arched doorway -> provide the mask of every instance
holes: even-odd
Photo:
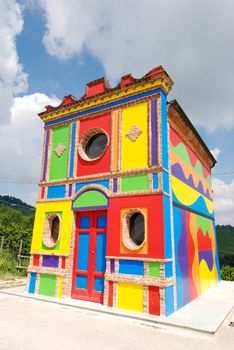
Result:
[[[104,276],[106,268],[106,248],[107,226],[107,211],[109,204],[109,199],[106,193],[99,189],[95,188],[89,188],[78,193],[72,203],[72,208],[76,213],[75,247],[74,248],[73,280],[72,285],[72,297],[75,298],[103,303],[104,285]]]

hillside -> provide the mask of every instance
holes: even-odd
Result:
[[[234,227],[233,227],[229,225],[217,225],[216,230],[217,228],[217,239],[219,252],[220,262],[221,265],[227,265],[234,266]]]
[[[13,209],[17,210],[23,214],[24,215],[30,215],[34,214],[35,210],[36,209],[32,206],[28,204],[27,204],[21,200],[12,196],[6,195],[0,195],[0,208],[9,207],[10,207]]]

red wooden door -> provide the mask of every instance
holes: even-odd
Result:
[[[76,233],[74,255],[73,275],[72,292],[72,297],[75,298],[103,303],[104,281],[104,275],[106,267],[106,224],[107,222],[106,211],[87,211],[85,212],[79,212],[76,217]]]

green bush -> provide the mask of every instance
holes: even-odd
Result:
[[[9,274],[16,275],[17,273],[17,271],[15,267],[16,263],[14,256],[9,252],[7,251],[3,251],[1,252],[0,253],[0,275],[5,275]]]
[[[34,220],[34,216],[24,216],[18,211],[10,208],[6,208],[0,207],[0,239],[2,235],[4,238],[3,248],[13,253],[16,259],[19,249],[21,239],[23,243],[21,255],[28,255],[30,251],[30,247]]]
[[[221,276],[222,280],[230,281],[234,281],[234,267],[230,266],[226,265],[228,266],[223,265],[221,268]]]

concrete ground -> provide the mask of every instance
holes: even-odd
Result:
[[[183,327],[179,311],[173,315],[174,319],[167,324],[163,322],[151,323],[140,318],[130,318],[115,314],[105,313],[83,307],[53,303],[43,302],[34,298],[25,298],[19,295],[6,294],[7,290],[0,293],[0,349],[9,350],[66,349],[98,349],[122,349],[126,350],[131,349],[151,349],[155,350],[160,349],[181,350],[185,349],[194,350],[213,350],[234,349],[234,327],[229,326],[230,322],[234,322],[234,310],[230,308],[224,319],[219,321],[220,325],[215,333],[206,331],[188,329]],[[213,289],[213,298],[201,299],[200,308],[196,305],[197,315],[191,313],[191,309],[185,309],[183,320],[185,327],[190,317],[197,317],[195,324],[204,322],[203,318],[212,321],[218,311],[221,307],[221,302],[217,298],[217,293]],[[224,310],[228,311],[227,302],[230,307],[234,303],[233,284],[232,282],[219,285],[218,291],[224,290],[223,295]],[[207,310],[207,303],[211,299],[211,303]],[[210,317],[206,316],[207,312],[210,313]],[[201,316],[202,308],[204,317]],[[191,306],[195,302],[188,304]]]

